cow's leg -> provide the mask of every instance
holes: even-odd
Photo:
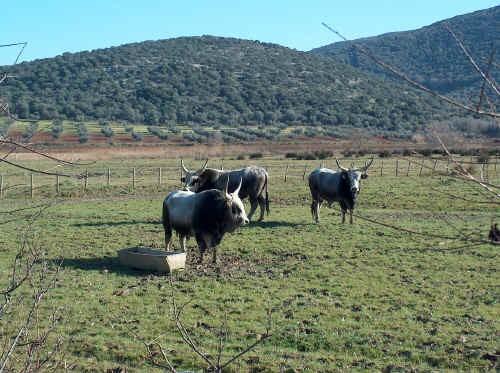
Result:
[[[350,224],[353,224],[353,210],[351,209],[349,209],[350,219]]]
[[[260,216],[258,221],[262,221],[264,217],[266,206],[265,198],[261,195],[258,198],[258,202],[260,209]]]
[[[316,207],[317,201],[313,199],[310,209],[311,209],[311,213],[313,220],[313,222],[318,222],[317,217],[316,211]]]
[[[320,210],[322,205],[322,201],[320,198],[317,202],[316,209],[316,218],[317,220],[315,221],[319,223],[320,219]]]
[[[217,261],[217,248],[215,245],[212,249],[212,264],[214,264],[215,265]]]
[[[164,228],[165,234],[164,233],[165,239],[165,250],[168,251],[170,250],[171,243],[172,237],[172,229],[170,225],[168,224],[164,224]]]
[[[345,222],[345,218],[346,210],[343,208],[341,208],[341,221],[343,225]]]
[[[204,238],[202,234],[197,233],[196,236],[196,240],[198,245],[199,253],[198,264],[201,264],[203,261],[203,256],[207,248],[207,245]]]
[[[165,249],[166,251],[170,251],[170,247],[171,241],[172,233],[170,229],[165,228]]]
[[[250,199],[251,208],[250,209],[248,216],[249,221],[251,221],[252,217],[256,210],[258,205],[258,201],[253,199]]]
[[[164,229],[165,235],[164,233],[165,241],[165,247],[166,251],[169,251],[172,235],[172,228],[170,224],[169,218],[169,214],[168,209],[164,203],[162,211],[162,222]]]
[[[186,236],[184,235],[182,235],[180,236],[181,250],[184,252],[186,252]]]

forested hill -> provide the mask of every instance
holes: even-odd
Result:
[[[411,77],[431,88],[443,93],[470,98],[471,95],[477,98],[480,87],[481,79],[459,47],[457,43],[444,26],[444,22],[448,22],[452,29],[462,41],[480,66],[485,70],[492,46],[496,49],[496,65],[490,70],[498,82],[500,75],[500,70],[498,66],[500,55],[500,6],[455,17],[412,31],[391,33],[369,38],[358,39],[353,41],[367,47],[377,56],[406,73]],[[386,75],[386,71],[382,69],[371,60],[352,47],[352,42],[337,42],[311,51],[316,54],[332,56],[361,70]]]
[[[428,99],[407,88],[403,90],[357,71],[351,67],[326,58],[272,44],[229,38],[203,36],[150,41],[73,54],[67,53],[53,58],[34,61],[4,68],[17,77],[1,87],[1,94],[7,97],[15,113],[22,118],[89,120],[100,119],[164,125],[179,123],[235,125],[249,123],[268,124],[272,123],[362,126],[385,129],[412,128],[427,121],[439,109],[430,105]]]

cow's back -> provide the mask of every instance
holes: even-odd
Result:
[[[318,168],[313,170],[309,176],[309,185],[312,195],[328,200],[332,201],[338,198],[339,187],[340,183],[340,177],[341,173],[325,168]]]
[[[268,176],[266,171],[262,167],[254,166],[247,166],[247,167],[239,169],[228,171],[229,179],[228,192],[231,193],[235,191],[241,180],[242,184],[239,194],[239,197],[243,199],[249,196],[252,198],[258,196],[262,191],[265,185]],[[226,177],[220,177],[217,188],[221,190],[225,187]]]
[[[192,225],[196,202],[196,194],[189,191],[173,191],[164,199],[164,208],[167,208],[171,225],[175,228],[185,230],[190,229]]]

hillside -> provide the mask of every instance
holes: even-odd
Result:
[[[498,67],[498,61],[500,49],[500,6],[455,17],[416,30],[390,33],[374,37],[358,39],[352,41],[369,48],[374,54],[430,88],[445,94],[450,94],[464,98],[477,97],[480,86],[481,79],[458,46],[456,42],[442,24],[447,21],[451,27],[474,57],[479,65],[485,70],[490,52],[493,44],[496,51],[496,67],[491,70],[493,76],[497,81],[500,77],[500,71]],[[353,48],[351,42],[337,42],[311,51],[315,54],[326,56],[332,56],[361,70],[384,76],[388,74],[371,60]]]
[[[439,109],[426,98],[412,90],[385,83],[331,59],[293,50],[277,45],[239,39],[202,36],[143,42],[87,52],[63,55],[4,68],[18,78],[8,80],[1,92],[10,102],[14,112],[21,118],[50,119],[57,118],[76,121],[108,120],[166,126],[183,124],[235,126],[241,124],[267,125],[276,124],[298,124],[332,126],[350,126],[397,131],[403,129],[412,130],[426,123]]]

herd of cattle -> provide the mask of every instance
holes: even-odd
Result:
[[[259,205],[260,209],[259,221],[263,220],[265,213],[269,214],[268,173],[263,167],[249,166],[241,169],[225,171],[207,168],[208,160],[198,171],[189,171],[181,159],[181,165],[184,175],[181,180],[184,184],[183,190],[172,191],[164,200],[162,216],[165,233],[165,249],[169,251],[173,230],[179,235],[182,250],[186,251],[186,239],[195,236],[199,250],[198,263],[202,262],[204,253],[211,248],[213,253],[212,262],[216,263],[216,248],[226,233],[232,232],[240,226],[248,224]],[[341,207],[342,223],[345,223],[345,215],[349,210],[352,225],[352,214],[360,188],[360,180],[368,176],[367,171],[373,162],[373,158],[361,168],[345,168],[337,161],[338,171],[325,168],[317,168],[307,177],[312,198],[311,213],[314,221],[319,223],[319,210],[324,200],[330,205],[337,201]],[[245,197],[249,199],[251,207],[247,217],[242,201]]]

